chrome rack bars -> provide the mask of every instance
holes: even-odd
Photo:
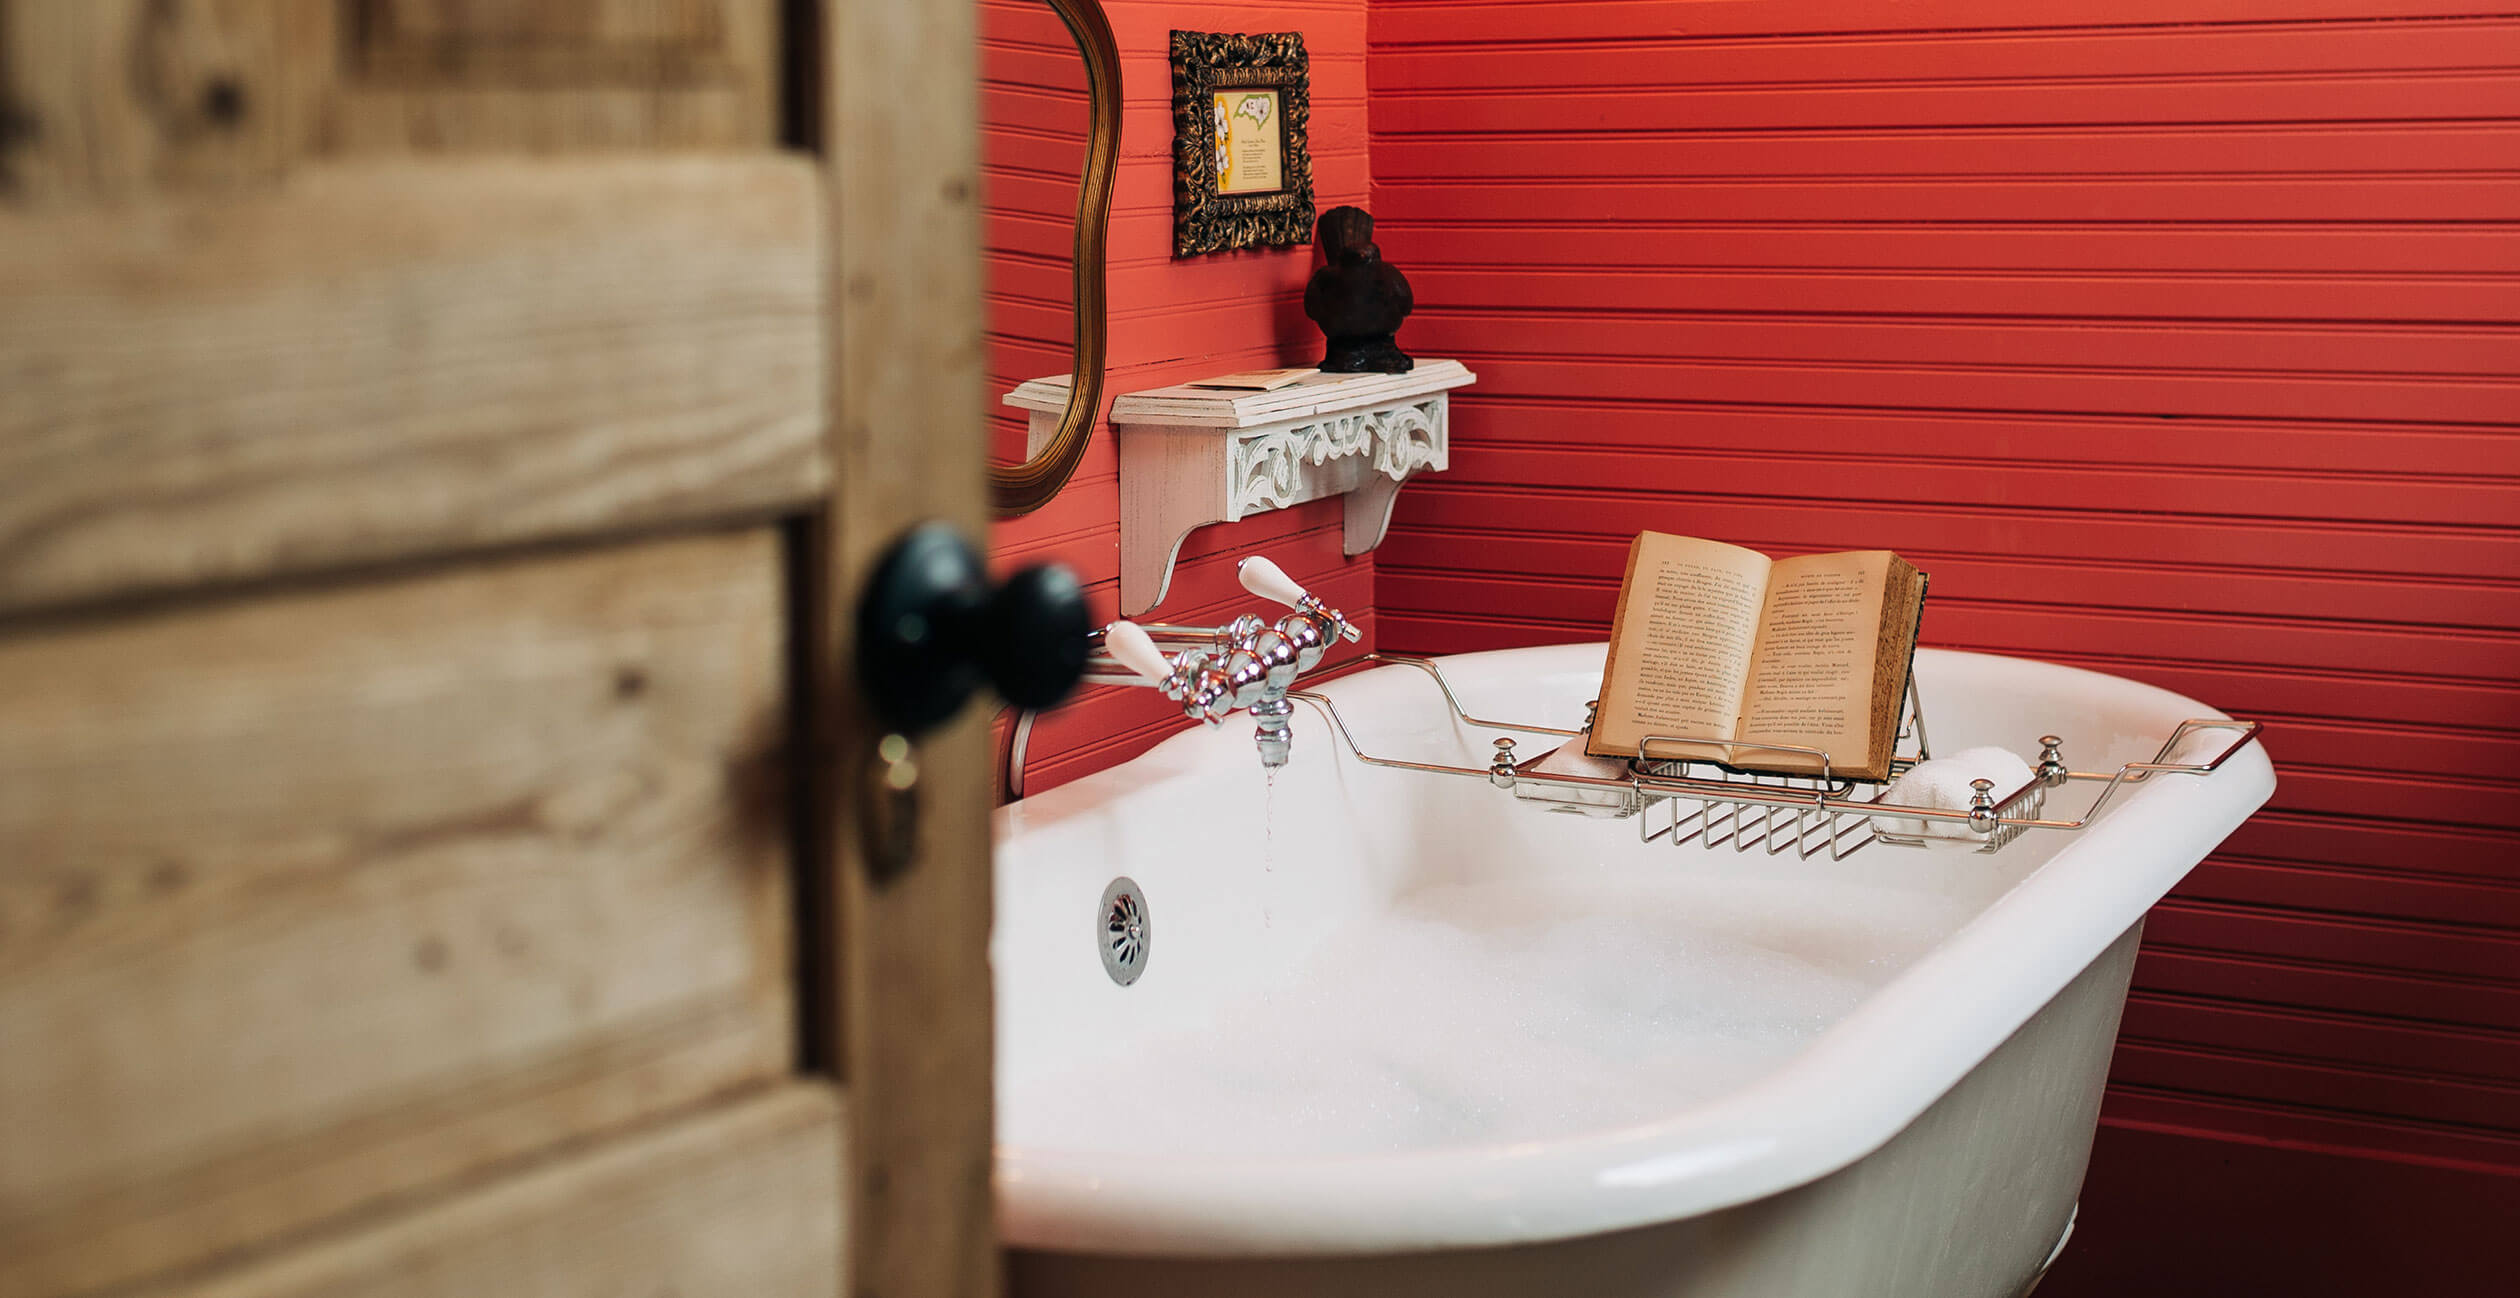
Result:
[[[2126,763],[2113,772],[2074,771],[2065,765],[2058,736],[2043,736],[2039,763],[2029,783],[2000,796],[1982,781],[1968,810],[1883,802],[1884,783],[1836,777],[1825,751],[1777,747],[1819,760],[1816,777],[1738,772],[1718,763],[1644,757],[1653,744],[1690,743],[1734,749],[1765,746],[1679,736],[1648,736],[1619,775],[1539,770],[1547,754],[1517,762],[1512,738],[1499,736],[1491,765],[1477,767],[1376,756],[1363,751],[1331,699],[1313,691],[1290,692],[1319,711],[1352,757],[1370,766],[1481,779],[1555,811],[1638,820],[1640,841],[1732,847],[1741,853],[1762,845],[1769,856],[1792,851],[1805,860],[1824,851],[1840,861],[1875,841],[1899,847],[1924,847],[1929,834],[1886,832],[1874,822],[1884,818],[1957,824],[1977,839],[1976,851],[1991,854],[2032,830],[2075,832],[2087,827],[2122,789],[2161,774],[2206,775],[2218,769],[2263,730],[2260,722],[2201,717],[2180,722],[2151,761]],[[1375,653],[1363,661],[1414,667],[1434,680],[1456,721],[1481,729],[1573,738],[1584,730],[1473,717],[1465,710],[1437,664],[1422,657]],[[1892,770],[1898,773],[1929,756],[1922,707],[1911,675]],[[2077,781],[2103,784],[2090,806],[2073,820],[2046,817],[2047,791]],[[2207,762],[2172,762],[2170,757],[2193,733],[2232,730],[2234,737]],[[1647,811],[1668,802],[1671,819],[1657,828]],[[1681,802],[1696,802],[1696,810],[1683,815]]]

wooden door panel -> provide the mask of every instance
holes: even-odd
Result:
[[[337,151],[529,148],[546,150],[767,147],[777,144],[778,17],[773,0],[542,0],[538,3],[485,3],[480,0],[362,0],[343,9],[345,61],[317,110],[315,147]]]
[[[843,1148],[838,1096],[823,1082],[797,1082],[458,1192],[441,1201],[199,1281],[149,1289],[141,1298],[614,1298],[626,1295],[684,1295],[697,1298],[826,1298],[841,1292]]]
[[[12,0],[0,4],[0,195],[20,199],[126,197],[266,183],[311,161],[412,153],[775,148],[778,140],[778,15],[774,0]]]
[[[901,872],[871,858],[848,792],[873,785],[881,723],[867,711],[854,674],[855,613],[867,575],[911,523],[942,518],[977,538],[986,532],[985,317],[982,303],[975,7],[965,0],[848,0],[828,6],[823,67],[832,92],[824,104],[834,234],[831,434],[836,478],[816,573],[821,590],[814,650],[834,761],[827,855],[838,885],[827,920],[837,997],[831,1029],[850,1091],[854,1164],[852,1294],[869,1298],[988,1297],[1002,1284],[993,1233],[992,987],[986,950],[992,921],[990,731],[985,705],[920,738],[916,866]]]
[[[284,57],[287,34],[276,6],[263,0],[100,0],[71,4],[13,0],[0,4],[0,197],[19,203],[72,196],[127,197],[166,190],[266,182],[279,174],[292,150],[283,74],[302,65]]]
[[[764,13],[761,5],[728,5],[717,0],[547,0],[536,4],[484,3],[480,0],[359,0],[352,7],[357,66],[371,75],[391,73],[414,82],[512,81],[546,89],[612,82],[691,83],[729,76],[746,36],[736,25]]]
[[[0,204],[0,517],[0,611],[531,540],[805,508],[824,490],[821,191],[807,159],[761,156],[383,163],[316,168],[250,194],[181,196],[147,204]]]
[[[178,1267],[791,1071],[795,1064],[792,924],[784,800],[784,597],[776,533],[757,528],[73,626],[0,643],[0,1042],[0,1293],[77,1292]]]
[[[929,516],[985,527],[973,17],[964,0],[0,0],[0,1041],[0,1294],[140,1294],[992,1293],[987,726],[975,715],[919,742],[917,864],[876,870],[854,815],[878,732],[853,684],[847,635],[860,582],[896,534]],[[804,1067],[840,1076],[847,1115],[817,1082],[768,1119],[755,1099]],[[809,93],[782,101],[783,64]]]

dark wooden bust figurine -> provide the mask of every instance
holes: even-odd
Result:
[[[1395,332],[1413,308],[1413,294],[1403,273],[1382,260],[1372,237],[1373,219],[1362,208],[1340,205],[1319,219],[1316,238],[1328,261],[1310,277],[1304,300],[1305,312],[1325,334],[1326,346],[1320,370],[1343,373],[1404,373],[1413,369],[1414,360],[1396,345]]]

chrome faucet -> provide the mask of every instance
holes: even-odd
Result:
[[[1242,560],[1236,570],[1245,589],[1293,609],[1273,622],[1245,613],[1219,628],[1116,622],[1094,633],[1083,683],[1153,687],[1180,705],[1185,717],[1213,726],[1236,709],[1248,710],[1256,722],[1255,741],[1264,767],[1283,767],[1290,757],[1292,704],[1286,696],[1301,674],[1317,666],[1335,641],[1359,641],[1362,630],[1286,576],[1272,561],[1253,555]]]

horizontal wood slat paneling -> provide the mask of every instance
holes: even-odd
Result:
[[[1683,311],[1714,301],[1736,311],[1833,315],[1888,310],[1912,317],[1996,317],[2136,320],[2249,318],[2285,321],[2330,321],[2364,312],[2395,320],[2506,325],[2520,316],[2520,281],[2447,279],[2364,273],[2180,276],[2138,271],[2025,271],[1901,268],[1827,273],[1790,266],[1771,269],[1639,268],[1614,279],[1563,270],[1499,273],[1420,266],[1411,273],[1412,286],[1437,302],[1475,294],[1503,309],[1605,310],[1626,312]],[[2501,144],[2520,157],[2520,136]]]
[[[0,639],[0,1042],[0,1292],[80,1293],[214,1257],[788,1072],[795,1048],[785,815],[775,777],[784,745],[782,551],[766,527],[106,619]]]
[[[1806,219],[1824,211],[1832,220],[1913,222],[2085,220],[2323,222],[2393,221],[2420,224],[2512,221],[2520,216],[2520,178],[2485,173],[2443,176],[2250,177],[2237,179],[2064,177],[1978,178],[1843,177],[1749,181],[1721,178],[1682,182],[1649,180],[1457,185],[1398,181],[1384,187],[1390,202],[1438,204],[1451,192],[1474,197],[1489,220],[1559,220],[1579,229],[1602,229],[1684,213],[1694,220]],[[2468,100],[2468,86],[2445,90],[2439,110],[2449,115],[2483,108],[2502,116],[2520,112],[2520,76],[2515,76],[2502,103],[2479,107]],[[2059,115],[2082,121],[2097,104],[2076,104]],[[2323,95],[2303,99],[2303,109],[2325,104]],[[1625,101],[1600,105],[1603,112],[1629,108]]]
[[[1757,546],[1756,536],[1827,537],[1895,529],[1908,549],[1938,556],[1974,550],[1983,565],[2045,563],[2062,572],[2124,561],[2219,570],[2236,580],[2298,572],[2312,579],[2339,574],[2460,580],[2497,586],[2520,574],[2520,539],[2507,528],[2438,529],[2419,523],[2366,526],[2308,525],[2290,520],[2181,517],[2141,510],[2139,502],[2094,502],[2083,510],[2030,501],[1986,508],[1906,502],[1834,501],[1777,491],[1769,501],[1595,487],[1580,492],[1478,487],[1437,482],[1428,484],[1411,521],[1446,535],[1479,530],[1519,503],[1528,507],[1517,533],[1602,539],[1622,527],[1641,528],[1679,512],[1732,526],[1727,532]],[[2334,621],[2400,621],[2386,601],[2364,606],[2318,606],[2318,614]],[[1596,519],[1599,531],[1551,526],[1552,517]],[[2334,554],[2333,563],[2305,565],[2303,555]]]
[[[1953,221],[1935,224],[1848,221],[1826,205],[1755,225],[1699,220],[1684,212],[1619,230],[1619,253],[1609,255],[1598,238],[1558,238],[1554,222],[1504,223],[1466,206],[1467,213],[1429,219],[1411,240],[1438,269],[1491,269],[1508,280],[1536,268],[1581,268],[1618,274],[1692,266],[1831,268],[1858,273],[1922,269],[1988,270],[2030,273],[2157,271],[2208,279],[2248,273],[2424,274],[2474,286],[2520,270],[2513,225],[2240,223],[2220,222],[2113,224],[2096,213],[2060,213],[2040,222]]]
[[[2443,878],[2480,881],[2509,888],[2511,861],[2520,858],[2520,836],[2449,827],[2366,822],[2326,817],[2266,813],[2245,824],[2225,845],[2229,855],[2318,863],[2420,883]]]
[[[1529,356],[1687,358],[1703,363],[1737,361],[1799,364],[1819,357],[1832,369],[1846,364],[2000,370],[2028,367],[2078,371],[2180,371],[2398,377],[2473,377],[2508,383],[2511,358],[2520,352],[2520,332],[2508,327],[2407,326],[2393,322],[2326,326],[2246,326],[2222,324],[2017,320],[1981,324],[1878,310],[1859,320],[1704,309],[1684,314],[1620,313],[1594,306],[1547,314],[1434,306],[1421,319],[1474,352],[1512,351]],[[1802,404],[1820,404],[1827,394],[1813,392]]]
[[[1483,384],[1455,410],[1453,471],[1404,495],[1375,580],[1383,644],[1436,652],[1599,637],[1611,611],[1627,538],[1643,527],[1716,537],[1778,553],[1895,546],[1936,577],[1925,640],[2132,674],[2268,722],[2277,799],[2160,907],[2149,927],[2114,1098],[2212,1130],[2350,1149],[2350,1157],[2451,1158],[2520,1172],[2520,1163],[2520,460],[2520,12],[2468,4],[2317,0],[2048,4],[1628,0],[1546,6],[1378,0],[1369,61],[1378,235],[1418,290],[1407,345],[1470,362]]]
[[[2505,16],[2424,24],[2238,26],[2170,31],[2132,29],[1994,33],[1961,40],[1933,33],[1857,35],[1824,41],[1534,41],[1515,46],[1417,51],[1386,47],[1375,56],[1376,88],[1386,101],[1459,93],[1472,81],[1497,90],[1593,92],[1622,87],[1666,92],[1710,86],[1745,86],[1772,89],[1965,82],[2045,86],[2132,77],[2151,86],[2179,78],[2295,80],[2317,74],[2462,72],[2491,65],[2490,50],[2520,42],[2520,24]],[[1376,122],[1376,130],[1396,136],[1408,132]],[[1622,66],[1604,55],[1635,54]],[[1407,169],[1378,169],[1398,179]]]
[[[2224,1298],[2228,1295],[2338,1296],[2491,1294],[2509,1286],[2508,1260],[2491,1244],[2520,1213],[2520,1178],[2494,1172],[2483,1158],[2393,1158],[2374,1149],[2409,1137],[2361,1124],[2298,1119],[2276,1133],[2224,1134],[2269,1116],[2232,1106],[2117,1091],[2108,1096],[2084,1187],[2074,1240],[2038,1291],[2040,1298]]]
[[[2298,1150],[2368,1160],[2366,1176],[2389,1164],[2417,1163],[2474,1171],[2489,1179],[2520,1186],[2508,1168],[2520,1155],[2520,1140],[2450,1124],[2372,1117],[2260,1099],[2241,1101],[2120,1080],[2108,1091],[2103,1103],[2103,1121],[2183,1126],[2216,1137],[2276,1143]],[[2427,1233],[2438,1227],[2433,1217],[2405,1217],[2385,1211],[2371,1216],[2336,1220],[2362,1237],[2360,1247],[2370,1249],[2374,1224],[2386,1226],[2388,1233]],[[2468,1238],[2435,1236],[2428,1246],[2458,1252]],[[2300,1292],[2360,1295],[2371,1290],[2308,1289]],[[2326,1187],[2331,1195],[2349,1193],[2349,1179]]]
[[[1496,383],[1496,394],[1544,401],[1552,390],[1566,389],[1604,399],[1654,402],[1674,393],[1702,403],[1777,404],[1780,392],[1796,393],[1804,404],[1835,408],[1893,408],[1988,413],[2107,415],[2177,419],[2284,419],[2316,426],[2328,421],[2401,421],[2472,426],[2448,431],[2481,431],[2504,426],[2506,412],[2520,404],[2520,381],[2498,376],[2295,370],[2247,365],[2150,371],[2137,366],[2081,367],[2060,354],[2055,363],[1994,364],[1960,359],[1791,359],[1771,355],[1584,358],[1564,356],[1516,357],[1511,351],[1452,346],[1444,350]]]
[[[351,164],[311,169],[266,192],[141,205],[0,207],[0,510],[0,612],[405,558],[411,555],[769,513],[813,500],[823,488],[820,191],[805,159],[733,156]]]
[[[2193,950],[2163,943],[2146,947],[2137,965],[2136,986],[2144,990],[2194,996],[2218,996],[2248,1003],[2310,1007],[2425,1022],[2520,1030],[2520,983],[2373,971],[2311,959],[2296,960]],[[2421,1020],[2407,1017],[2408,1005],[2422,1006]]]
[[[1496,351],[1464,344],[1445,348],[1487,379],[1494,373],[1497,394],[1541,399],[1558,388],[1618,399],[1651,401],[1672,393],[1700,401],[1775,405],[1781,391],[1797,394],[1797,404],[1996,412],[2125,415],[2170,418],[2284,418],[2314,425],[2330,420],[2422,422],[2500,428],[2520,400],[2520,381],[2500,375],[2299,369],[2280,365],[2283,356],[2224,347],[2224,367],[2081,366],[2062,348],[2008,365],[1972,360],[1956,351],[1914,347],[1900,356],[1884,343],[1932,341],[1885,333],[1863,343],[1864,356],[1795,358],[1778,354],[1581,357],[1534,352],[1517,357],[1509,338]],[[1852,336],[1853,330],[1811,329],[1798,332],[1826,340]],[[1721,333],[1701,333],[1721,347]]]
[[[2326,863],[2255,859],[2237,853],[2227,844],[2225,850],[2183,882],[2179,895],[2200,900],[2300,908],[2332,914],[2365,915],[2520,932],[2520,888],[2499,879],[2486,884],[2402,870],[2348,870]]]
[[[2520,596],[2520,588],[2491,582],[2349,574],[2312,575],[2155,561],[2059,564],[2027,558],[1934,554],[1936,581],[1963,583],[1997,602],[2060,603],[2060,575],[2071,573],[2073,597],[2122,607],[2280,617],[2314,593],[2323,605],[2340,610],[2385,609],[2403,622],[2438,627],[2495,630],[2507,625]],[[1546,579],[1552,563],[1565,562],[1556,572],[1593,566],[1593,550],[1614,548],[1609,542],[1537,541],[1520,546],[1507,538],[1483,545],[1471,538],[1430,531],[1385,558],[1387,569],[1415,571],[1437,544],[1451,553],[1496,549],[1498,572]],[[2493,725],[2491,714],[2462,713],[2457,724]],[[2500,714],[2507,723],[2520,723],[2520,711]]]
[[[2056,633],[2069,634],[2082,652],[2136,656],[2149,650],[2178,653],[2217,643],[2229,663],[2266,663],[2349,672],[2386,672],[2420,654],[2426,674],[2492,681],[2520,649],[2520,638],[2501,630],[2451,632],[2438,628],[2392,626],[2385,618],[2303,625],[2273,619],[2142,609],[2085,609],[2059,603],[2045,608],[1954,597],[1929,605],[1925,624],[1935,642],[1958,647],[1990,649],[2039,649]],[[1394,569],[1385,575],[1382,605],[1391,612],[1415,612],[1486,600],[1517,609],[1532,620],[1605,625],[1617,597],[1617,581],[1554,584],[1540,579],[1481,580]]]
[[[2180,34],[2205,33],[2224,26],[2255,29],[2338,22],[2359,29],[2410,20],[2468,22],[2481,12],[2474,0],[2113,0],[2059,0],[2028,12],[2007,0],[1951,0],[1887,8],[1867,0],[1735,0],[1719,5],[1694,5],[1678,0],[1552,0],[1543,27],[1523,0],[1378,0],[1375,12],[1374,50],[1606,41],[1668,49],[1679,39],[1706,41],[1876,33],[1958,39],[2076,29],[2175,28]]]
[[[2494,1028],[2398,1022],[2344,1013],[2237,1004],[2218,997],[2192,997],[2145,989],[2132,995],[2120,1030],[2124,1039],[2168,1046],[2189,1046],[2321,1064],[2329,1064],[2460,1083],[2486,1082],[2493,1089],[2491,1078],[2520,1069],[2520,1035]],[[2508,1121],[2490,1115],[2484,1126],[2508,1129]]]
[[[1926,509],[1914,503],[1838,502],[1824,513],[1810,499],[1777,492],[1767,500],[1600,488],[1577,492],[1430,484],[1415,512],[1421,525],[1390,543],[1387,567],[1424,567],[1428,579],[1443,579],[1456,569],[1443,557],[1446,546],[1472,547],[1467,554],[1521,554],[1522,542],[1568,558],[1567,577],[1616,584],[1618,568],[1591,565],[1621,547],[1607,537],[1620,527],[1641,528],[1678,511],[1719,524],[1748,545],[1808,548],[1784,539],[1897,529],[1915,554],[1968,563],[1987,578],[2017,577],[2026,566],[2074,576],[2120,569],[2164,573],[2169,590],[2134,603],[2138,607],[2198,607],[2193,597],[2180,600],[2179,574],[2224,582],[2237,593],[2236,613],[2264,600],[2263,583],[2299,578],[2307,591],[2363,591],[2365,603],[2311,602],[2330,622],[2464,622],[2456,615],[2416,617],[2436,584],[2472,591],[2490,605],[2520,570],[2520,539],[2503,528],[2433,529],[2417,525],[2347,526],[2150,514],[2138,509],[2066,510],[2043,504]],[[1598,519],[1601,532],[1548,529],[1546,512]],[[1519,503],[1531,520],[1511,536],[1485,530]],[[2073,587],[2049,583],[2043,603],[2071,603]],[[2335,554],[2332,564],[2307,569],[2297,561],[2306,551]],[[2403,664],[2405,675],[2438,675],[2416,659]],[[2010,580],[1987,588],[1996,597],[2020,593]],[[2488,672],[2488,680],[2507,684],[2506,673]]]
[[[1376,129],[1402,137],[1444,130],[1483,132],[1529,130],[1534,116],[1562,106],[1581,120],[1640,130],[1735,130],[1907,128],[1977,128],[1992,125],[2064,126],[2099,121],[2128,125],[2334,121],[2404,122],[2510,116],[2520,105],[2520,79],[2499,68],[2487,73],[2351,74],[2264,78],[2244,74],[2184,79],[2042,80],[1838,86],[1816,82],[1749,88],[1636,88],[1500,91],[1483,86],[1442,95],[1402,92],[1384,96],[1376,107]],[[2359,200],[2334,194],[2330,201],[2349,208]],[[2138,193],[2154,182],[2135,176]]]
[[[2207,473],[2182,468],[2058,464],[2044,459],[1980,462],[1961,456],[1925,458],[1879,443],[1853,452],[1786,459],[1769,448],[1669,453],[1628,445],[1586,451],[1564,446],[1483,446],[1465,453],[1446,482],[1447,489],[1475,484],[1585,490],[1605,482],[1604,471],[1615,467],[1620,491],[1777,497],[1779,472],[1792,474],[1792,496],[1905,503],[1931,491],[1962,507],[2035,507],[2035,502],[2076,498],[2104,510],[2112,500],[2141,501],[2149,514],[2213,515],[2246,498],[2255,517],[2386,524],[2420,518],[2431,527],[2499,526],[2520,515],[2520,478],[2500,481],[2465,475],[2354,476],[2230,470]]]
[[[2153,918],[2164,942],[2193,950],[2325,962],[2383,972],[2510,983],[2520,954],[2520,934],[2378,918],[2371,915],[2333,915],[2295,909],[2195,900],[2175,895],[2158,907]],[[2408,1018],[2424,1018],[2420,1004],[2404,1007]]]
[[[2332,1113],[2396,1115],[2419,1114],[2421,1122],[2437,1127],[2507,1134],[2510,1114],[2520,1103],[2520,1092],[2504,1085],[2423,1074],[2280,1058],[2243,1046],[2195,1046],[2153,1041],[2129,1033],[2122,1038],[2112,1065],[2112,1081],[2131,1087],[2156,1087],[2208,1094],[2245,1094],[2255,1099]]]

